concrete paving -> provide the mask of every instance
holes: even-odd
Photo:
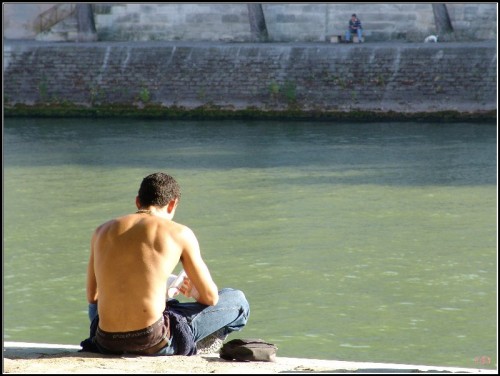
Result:
[[[496,40],[476,41],[444,42],[433,43],[397,41],[372,41],[366,40],[365,43],[331,43],[327,41],[323,42],[275,42],[271,43],[257,42],[218,42],[196,41],[106,41],[84,42],[49,42],[24,39],[4,39],[4,45],[48,46],[70,46],[74,45],[85,46],[97,46],[101,47],[114,46],[127,46],[132,47],[141,46],[145,47],[156,46],[174,46],[178,47],[182,46],[189,47],[208,47],[249,46],[268,46],[272,47],[277,46],[312,47],[316,48],[323,47],[328,47],[332,48],[337,47],[372,47],[376,46],[385,47],[406,47],[411,46],[416,48],[425,46],[426,48],[461,47],[466,47],[489,46],[498,44]]]
[[[98,354],[77,352],[81,346],[35,343],[13,342],[4,342],[3,355],[3,373],[45,373],[50,374],[73,373],[118,373],[122,374],[139,373],[189,373],[194,374],[217,373],[247,374],[294,373],[471,373],[498,374],[498,370],[493,370],[474,368],[463,368],[381,363],[353,362],[330,360],[278,357],[275,362],[244,362],[226,361],[219,358],[218,354],[211,354],[187,357],[187,356],[151,357],[143,356],[111,356]]]

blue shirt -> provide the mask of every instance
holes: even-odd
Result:
[[[351,31],[355,31],[359,28],[360,29],[362,29],[361,21],[357,18],[356,19],[354,22],[351,18],[349,21],[349,28]]]

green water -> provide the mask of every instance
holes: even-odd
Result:
[[[143,176],[156,171],[170,172],[182,185],[182,197],[175,220],[191,227],[197,235],[204,256],[219,287],[232,287],[244,290],[251,305],[251,316],[247,328],[229,338],[259,337],[278,344],[278,356],[467,367],[496,368],[497,358],[497,138],[495,125],[479,124],[376,123],[364,124],[289,122],[184,122],[107,119],[6,119],[4,126],[3,215],[3,274],[4,340],[77,344],[87,336],[89,324],[86,311],[85,278],[91,232],[96,226],[112,217],[135,211],[134,199]]]

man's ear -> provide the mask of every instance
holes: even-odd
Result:
[[[141,207],[140,200],[139,202],[139,198],[137,195],[135,201],[137,209],[140,209]]]
[[[169,202],[167,205],[167,210],[169,214],[173,212],[176,208],[178,201],[178,199],[174,199],[170,201]]]

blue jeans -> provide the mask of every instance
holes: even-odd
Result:
[[[180,303],[175,300],[169,301],[169,306],[178,313],[185,317],[194,335],[195,342],[197,342],[222,328],[224,336],[234,331],[239,331],[246,325],[250,312],[249,304],[243,292],[229,288],[225,288],[219,291],[219,298],[218,303],[214,306],[208,306],[195,302]],[[176,350],[173,345],[172,340],[170,340],[168,345],[154,355],[174,355]],[[90,321],[97,315],[97,304],[89,304],[88,311]]]
[[[88,308],[88,314],[90,322],[92,322],[96,316],[97,316],[98,312],[97,304],[93,303],[89,303]]]
[[[362,29],[358,28],[357,30],[356,28],[357,35],[359,40],[361,41],[362,39]],[[346,39],[348,42],[351,38],[351,31],[349,28],[346,33]]]

